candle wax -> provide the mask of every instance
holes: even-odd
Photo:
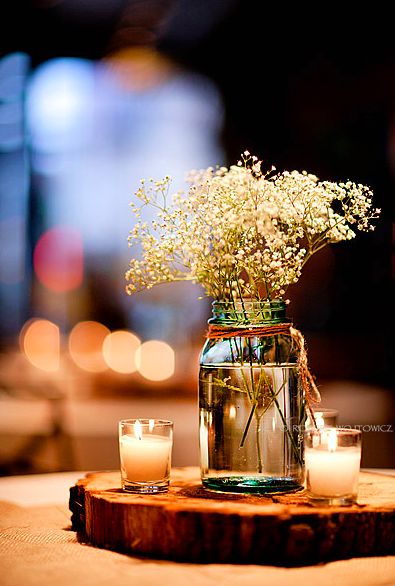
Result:
[[[170,472],[172,442],[170,438],[152,434],[143,436],[139,439],[132,435],[125,434],[120,439],[120,453],[121,467],[124,478],[130,481],[141,482],[146,482],[162,480],[168,477]]]
[[[315,495],[332,497],[357,494],[361,452],[360,448],[352,447],[345,448],[339,447],[333,451],[310,448],[305,448],[305,460],[307,484],[307,489]]]

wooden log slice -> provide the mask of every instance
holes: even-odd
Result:
[[[153,495],[135,495],[122,492],[119,472],[101,472],[89,474],[69,490],[73,529],[77,531],[80,539],[99,547],[140,555],[195,562],[266,564],[288,566],[303,565],[350,557],[395,554],[395,478],[373,473],[360,473],[358,504],[345,507],[312,507],[308,502],[304,492],[267,496],[216,493],[205,489],[201,486],[198,468],[172,469],[169,493]]]

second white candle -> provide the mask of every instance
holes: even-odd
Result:
[[[356,448],[343,448],[339,447],[334,451],[329,451],[321,449],[305,449],[305,458],[307,489],[316,495],[331,497],[329,496],[353,495],[357,493],[361,453],[360,449]]]

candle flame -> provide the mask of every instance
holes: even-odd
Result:
[[[142,440],[142,427],[140,421],[137,419],[134,425],[134,432],[135,436],[137,439]]]
[[[155,420],[153,419],[149,419],[149,432],[152,432],[154,428],[155,424]]]
[[[337,440],[336,429],[331,429],[329,430],[328,431],[328,444],[327,442],[328,447],[328,451],[332,452],[337,450]]]

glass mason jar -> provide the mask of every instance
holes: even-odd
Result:
[[[226,492],[256,493],[260,494],[293,491],[302,488],[304,472],[303,463],[303,438],[305,414],[305,401],[298,370],[298,350],[289,333],[290,324],[285,315],[285,303],[279,300],[271,301],[241,301],[236,303],[219,301],[213,302],[213,316],[209,321],[209,334],[200,357],[199,392],[200,422],[200,455],[202,484],[208,489]]]

